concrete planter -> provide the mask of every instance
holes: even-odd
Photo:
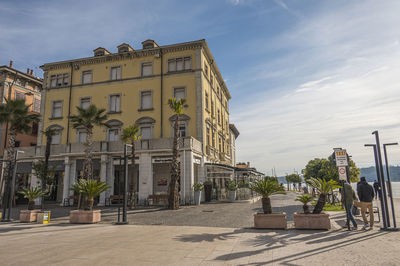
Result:
[[[286,229],[287,227],[286,213],[277,213],[267,214],[261,213],[258,213],[254,214],[254,227],[258,229]]]
[[[26,223],[35,222],[37,221],[37,216],[40,211],[41,210],[21,210],[20,213],[20,222]]]
[[[195,205],[200,205],[201,199],[201,191],[194,191],[194,199]]]
[[[101,210],[72,210],[74,211],[70,211],[70,223],[77,224],[84,224],[97,223],[101,221]]]
[[[294,219],[295,229],[311,229],[328,230],[331,228],[330,217],[329,219],[329,214],[324,213],[318,214],[310,214],[298,213],[294,213]]]
[[[236,198],[236,191],[229,191],[229,196],[230,202],[235,202]]]

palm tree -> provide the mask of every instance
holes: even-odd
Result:
[[[98,196],[103,192],[109,189],[109,185],[101,181],[95,180],[90,179],[90,180],[83,179],[79,179],[71,188],[72,190],[77,191],[87,197],[88,201],[87,208],[85,209],[90,210],[94,209],[93,208],[94,202],[94,198]]]
[[[332,179],[328,181],[324,179],[316,178],[310,178],[306,181],[310,186],[316,189],[319,194],[319,197],[316,205],[313,211],[313,214],[317,214],[321,213],[324,207],[326,200],[328,192],[329,193],[333,190],[341,187],[336,181]]]
[[[262,206],[264,214],[270,214],[272,213],[272,209],[271,205],[270,198],[271,195],[282,194],[286,194],[285,190],[282,184],[281,186],[278,181],[267,179],[268,180],[262,179],[260,180],[256,180],[250,184],[251,189],[262,196]]]
[[[20,192],[24,197],[28,199],[28,210],[33,210],[34,208],[34,201],[35,199],[43,196],[46,195],[46,190],[45,192],[42,188],[36,187],[31,187],[27,188],[23,188]]]
[[[133,208],[134,203],[136,203],[135,200],[136,200],[133,194],[134,194],[134,180],[135,158],[135,142],[141,139],[142,135],[140,133],[140,129],[138,125],[134,123],[134,125],[127,126],[129,127],[123,129],[121,138],[123,142],[132,144],[131,145],[131,157],[132,155],[131,162],[131,169],[130,174],[131,172],[130,178],[131,176],[130,197],[130,208]],[[138,179],[136,182],[136,186],[138,186]]]
[[[7,123],[9,126],[8,140],[7,157],[9,161],[6,164],[4,173],[5,187],[6,188],[3,199],[3,206],[7,206],[9,189],[11,181],[11,169],[13,169],[15,163],[13,159],[15,156],[15,143],[16,137],[18,133],[31,133],[31,127],[32,123],[38,123],[40,119],[39,114],[31,113],[29,109],[30,105],[25,105],[25,100],[19,99],[13,100],[9,100],[5,99],[6,104],[0,105],[0,123]]]
[[[308,203],[312,202],[314,199],[315,198],[311,195],[309,194],[302,194],[296,198],[296,201],[301,201],[299,202],[303,203],[303,209],[305,214],[309,214],[310,213]]]
[[[48,128],[44,131],[41,132],[46,136],[45,159],[44,166],[43,172],[44,170],[44,176],[47,176],[48,168],[48,164],[50,156],[51,147],[52,137],[56,134],[57,130],[53,128]],[[42,195],[41,203],[41,207],[43,211],[44,209],[44,195]],[[45,190],[46,186],[46,184],[42,182],[42,190]]]
[[[92,152],[93,140],[92,142],[93,128],[95,126],[102,126],[109,127],[105,122],[108,118],[105,113],[104,115],[105,109],[98,109],[95,105],[91,105],[85,109],[77,106],[78,114],[70,116],[70,119],[72,123],[73,128],[83,128],[86,133],[86,138],[84,146],[85,146],[85,160],[83,166],[83,179],[91,179],[93,171],[92,166]]]
[[[175,100],[177,99],[172,98],[168,100],[169,106],[175,114],[174,128],[173,149],[173,154],[171,172],[171,180],[169,186],[169,194],[168,203],[169,209],[174,210],[179,209],[179,188],[180,172],[180,168],[178,160],[178,126],[179,116],[183,113],[183,109],[186,99]]]

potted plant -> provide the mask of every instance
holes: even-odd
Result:
[[[236,198],[236,194],[238,187],[238,186],[235,181],[230,181],[228,182],[228,186],[230,202],[235,202]]]
[[[77,191],[81,194],[86,197],[86,206],[84,210],[80,209],[71,211],[70,214],[70,223],[96,223],[101,221],[101,210],[93,210],[94,198],[98,196],[110,187],[104,182],[90,179],[89,180],[81,179],[73,185],[72,190]]]
[[[42,188],[38,187],[31,187],[27,188],[23,188],[20,192],[24,197],[28,199],[28,209],[26,210],[21,210],[20,213],[20,222],[36,222],[37,220],[37,215],[39,211],[40,210],[34,210],[35,206],[35,199],[36,199],[45,195],[46,195],[46,193]]]
[[[212,181],[208,180],[203,183],[204,187],[205,197],[205,199],[206,202],[210,202],[211,201],[212,189],[213,184]]]
[[[310,214],[310,212],[309,208],[308,203],[312,202],[314,199],[314,197],[312,195],[308,194],[302,194],[296,198],[296,201],[301,201],[299,202],[303,203],[303,208],[304,214]]]
[[[194,197],[195,205],[200,205],[201,199],[201,191],[203,190],[204,186],[202,183],[196,183],[193,185],[194,193]]]
[[[319,195],[317,202],[312,213],[306,211],[303,204],[304,213],[294,213],[294,223],[296,229],[321,229],[330,230],[331,226],[329,214],[325,213],[321,213],[325,205],[327,194],[333,190],[340,187],[336,181],[332,180],[327,181],[324,179],[309,178],[306,182],[317,191]],[[312,196],[305,194],[297,198],[306,205],[311,200]]]
[[[284,187],[277,182],[279,181],[267,179],[269,180],[262,179],[264,180],[256,180],[250,184],[251,189],[262,196],[262,203],[263,213],[258,213],[254,214],[254,224],[255,228],[283,229],[287,229],[286,213],[272,213],[272,209],[271,205],[270,196],[278,194],[286,194]]]

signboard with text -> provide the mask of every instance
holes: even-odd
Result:
[[[339,176],[339,180],[347,181],[347,178],[346,167],[342,166],[344,167],[338,167]]]
[[[348,166],[348,162],[347,157],[346,150],[335,150],[335,154],[336,166],[340,167],[343,166]]]

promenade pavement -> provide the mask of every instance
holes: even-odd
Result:
[[[379,224],[372,230],[348,231],[340,228],[346,220],[343,212],[331,213],[333,230],[328,231],[290,230],[258,230],[245,226],[234,227],[235,224],[249,223],[244,220],[252,220],[251,214],[260,206],[260,202],[251,203],[215,204],[208,204],[201,207],[207,210],[215,208],[213,212],[201,212],[197,215],[208,215],[213,213],[218,222],[211,226],[187,225],[193,218],[188,217],[186,223],[182,214],[186,209],[176,211],[176,225],[170,224],[172,218],[165,219],[156,225],[133,225],[135,214],[130,215],[130,225],[114,225],[110,223],[91,225],[74,225],[66,223],[62,217],[57,222],[47,225],[12,223],[0,224],[0,253],[1,265],[398,265],[400,257],[399,232],[388,232],[379,230]],[[285,199],[278,195],[272,197],[272,203],[278,211],[285,204],[297,208],[301,206],[294,201],[295,194],[291,194]],[[223,227],[221,223],[224,218],[226,224],[231,226]],[[228,209],[232,209],[237,215],[229,214]],[[193,212],[192,208],[187,208],[187,215]],[[249,211],[245,213],[239,212],[247,207]],[[238,219],[243,222],[232,222],[231,219]],[[162,215],[166,211],[154,211]],[[222,211],[218,211],[218,206],[222,206]]]

